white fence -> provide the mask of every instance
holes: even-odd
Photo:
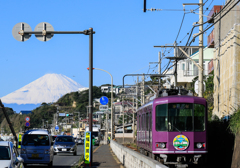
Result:
[[[124,166],[124,167],[129,168],[167,168],[166,166],[149,157],[143,155],[128,148],[114,141],[111,141],[110,145],[112,150],[115,154],[119,160]]]

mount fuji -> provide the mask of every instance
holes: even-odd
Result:
[[[77,91],[82,89],[86,87],[83,86],[66,76],[61,74],[47,74],[43,76],[23,87],[1,98],[2,102],[8,106],[10,104],[24,105],[28,104],[35,105],[43,103],[43,102],[48,103],[55,102],[62,96],[68,93]],[[21,110],[25,110],[27,109],[23,109]]]

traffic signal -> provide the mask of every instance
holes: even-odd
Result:
[[[70,114],[66,114],[67,118],[69,115]]]

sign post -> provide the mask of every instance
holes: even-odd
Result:
[[[90,131],[86,131],[85,133],[84,148],[84,163],[86,164],[90,164],[91,162],[91,152],[90,152],[92,147],[91,138],[91,133]]]
[[[59,126],[57,124],[55,127],[55,130],[59,130]]]
[[[22,138],[22,134],[19,133],[18,136],[18,149],[21,149]]]

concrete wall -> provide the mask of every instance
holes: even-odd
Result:
[[[155,160],[154,160],[149,157],[143,155],[128,148],[121,145],[114,141],[111,141],[110,145],[112,149],[112,150],[115,154],[121,163],[127,168],[167,168],[166,166],[160,163]]]
[[[123,133],[116,133],[115,136],[116,141],[121,144],[132,143],[133,143],[134,139],[133,141],[133,133],[124,133],[124,139],[123,137]]]
[[[214,21],[215,23],[218,19],[222,18],[219,22],[214,25],[214,43],[215,47],[218,47],[220,43],[221,46],[221,41],[225,38],[229,31],[233,28],[234,24],[236,24],[240,23],[240,6],[239,2],[234,8],[232,8],[230,12],[226,12],[237,2],[237,0],[231,0],[233,1],[229,3],[228,7],[225,7],[221,13],[222,14],[218,14]],[[226,5],[230,0],[227,0],[225,4]],[[223,18],[222,16],[226,13],[228,14],[226,14]]]
[[[240,101],[240,24],[234,24],[233,26],[220,42],[220,46],[215,46],[214,59],[213,58],[214,68],[214,104],[213,115],[216,115],[221,118],[222,117],[227,116],[233,113],[238,108]]]

